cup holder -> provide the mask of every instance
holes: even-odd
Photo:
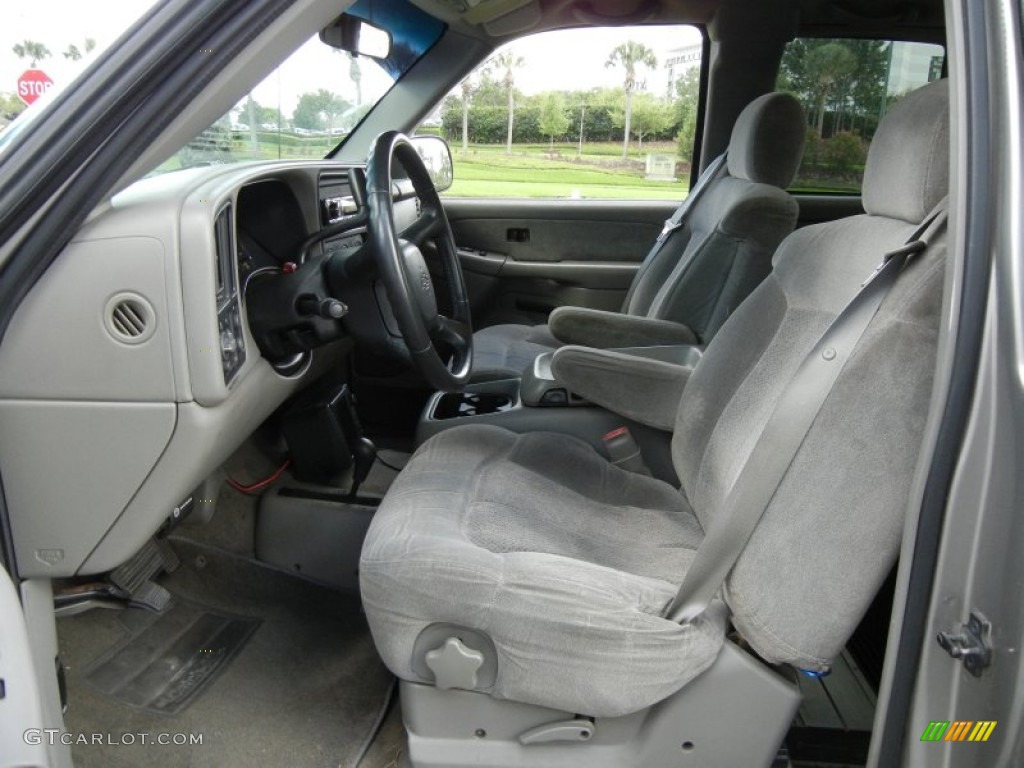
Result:
[[[490,393],[474,393],[462,392],[460,393],[445,393],[438,399],[432,416],[436,420],[443,420],[464,417],[477,416],[498,413],[511,409],[514,404],[512,398],[504,394]]]

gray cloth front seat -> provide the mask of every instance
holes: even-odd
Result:
[[[807,127],[801,105],[788,93],[768,93],[752,101],[737,118],[728,148],[726,172],[711,181],[662,248],[656,242],[630,287],[620,314],[675,322],[690,328],[689,343],[708,343],[727,317],[770,271],[772,253],[796,224],[799,205],[783,190],[792,183],[801,159]],[[595,344],[570,337],[562,338],[547,325],[502,324],[484,328],[474,334],[474,378],[481,380],[518,375],[539,354],[569,343]]]
[[[682,488],[615,467],[588,444],[556,433],[517,434],[494,426],[455,427],[423,444],[386,494],[366,537],[359,570],[364,605],[376,646],[389,668],[403,680],[429,683],[416,642],[426,628],[443,623],[483,634],[493,643],[493,674],[475,688],[494,697],[593,716],[619,716],[650,706],[683,687],[713,662],[723,642],[726,614],[755,652],[768,661],[821,672],[836,658],[894,562],[930,397],[942,300],[945,248],[942,236],[906,266],[846,364],[712,609],[684,625],[662,617],[707,531],[799,363],[886,253],[902,245],[948,188],[948,89],[941,81],[903,98],[885,118],[870,149],[862,193],[867,214],[799,229],[780,246],[772,273],[725,323],[690,376],[679,403],[671,450]]]

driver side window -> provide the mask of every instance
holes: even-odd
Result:
[[[702,79],[704,35],[696,26],[676,26],[572,29],[536,34],[501,48],[459,84],[418,128],[418,133],[440,135],[451,144],[455,181],[447,196],[478,198],[542,198],[681,199],[687,194]]]

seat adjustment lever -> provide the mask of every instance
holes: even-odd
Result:
[[[518,741],[524,745],[543,743],[572,741],[577,742],[585,742],[590,740],[593,736],[597,725],[593,721],[586,719],[572,719],[574,720],[559,721],[541,725],[526,731],[519,735]]]

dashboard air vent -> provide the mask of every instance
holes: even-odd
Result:
[[[119,294],[110,299],[104,313],[105,326],[109,334],[118,341],[128,344],[137,344],[148,340],[153,334],[156,324],[155,312],[150,304],[141,296],[134,294]]]

